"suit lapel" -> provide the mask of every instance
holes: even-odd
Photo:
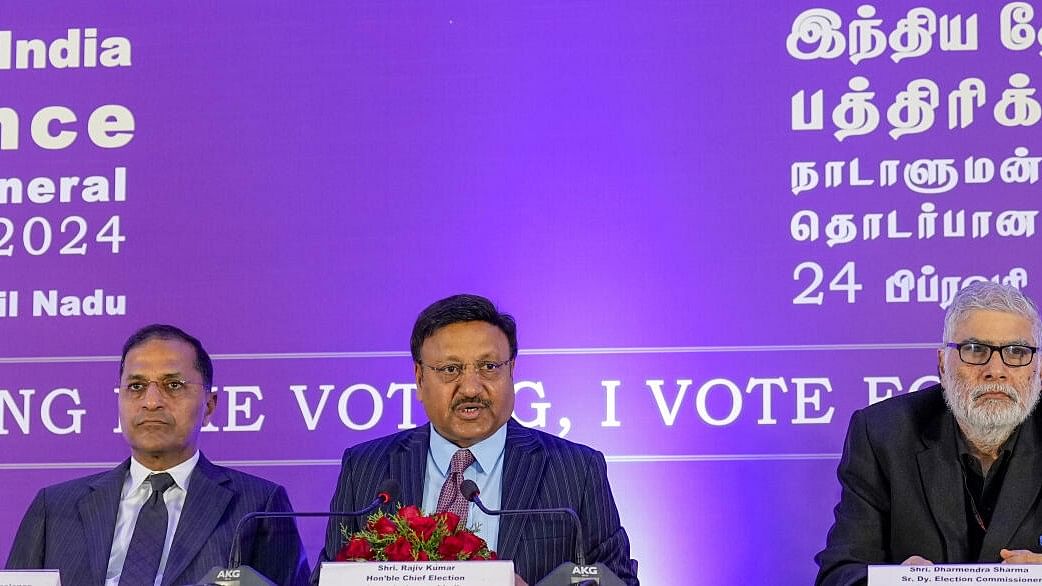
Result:
[[[93,578],[92,583],[101,584],[105,581],[122,490],[129,464],[129,458],[111,471],[100,476],[90,483],[91,491],[78,502],[79,513],[86,537],[86,544]]]
[[[1009,463],[996,506],[981,549],[981,560],[993,561],[999,550],[1010,543],[1016,531],[1022,524],[1028,514],[1032,511],[1042,485],[1042,454],[1037,448],[1041,439],[1033,416],[1027,419],[1016,440],[1012,457]]]
[[[502,509],[528,509],[535,506],[546,464],[546,455],[545,450],[535,433],[511,419],[508,423],[507,436],[504,458],[504,468],[502,484]],[[498,556],[502,559],[513,559],[517,551],[524,526],[530,516],[501,516],[498,540]]]
[[[955,438],[955,419],[949,412],[945,411],[942,417],[924,433],[923,438],[926,449],[918,454],[917,458],[922,486],[929,509],[944,541],[947,562],[955,562],[964,559],[967,546],[965,537],[966,529],[965,494],[963,480]]]
[[[185,501],[170,550],[163,580],[164,585],[173,584],[174,580],[179,578],[209,538],[223,517],[233,495],[231,490],[222,485],[230,480],[221,468],[210,463],[201,453],[199,460],[191,476]]]
[[[391,452],[390,457],[389,469],[391,477],[399,481],[402,491],[400,498],[402,505],[411,505],[422,506],[424,484],[430,433],[430,423],[416,429],[414,433],[407,434],[397,448]],[[365,499],[372,498],[370,494]]]

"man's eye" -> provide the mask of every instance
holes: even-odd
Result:
[[[985,346],[978,344],[966,344],[967,348],[969,352],[976,354],[983,354],[987,353],[989,349]]]
[[[478,362],[478,369],[486,371],[495,371],[499,366],[497,363],[489,361]]]
[[[1019,358],[1026,356],[1028,353],[1028,348],[1021,346],[1010,346],[1007,351],[1009,354],[1011,356]]]
[[[171,380],[164,383],[165,388],[169,391],[176,391],[181,390],[184,386],[184,382],[177,380]]]
[[[452,375],[458,374],[461,369],[460,365],[454,364],[449,364],[443,366],[439,369],[442,373]]]
[[[145,387],[145,383],[133,382],[135,383],[129,383],[126,385],[126,389],[131,392],[141,392]]]

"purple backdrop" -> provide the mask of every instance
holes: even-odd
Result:
[[[520,321],[517,418],[605,451],[615,494],[646,584],[675,583],[682,559],[686,584],[809,583],[839,490],[833,474],[850,413],[871,402],[930,383],[945,301],[973,275],[1013,282],[1034,294],[1038,198],[1040,20],[1018,6],[936,0],[920,13],[901,3],[831,2],[827,11],[808,3],[528,2],[201,3],[175,6],[41,2],[5,6],[0,17],[0,376],[0,555],[6,555],[19,520],[37,487],[113,465],[128,454],[115,423],[116,352],[129,332],[148,322],[173,322],[198,335],[215,356],[222,406],[202,445],[209,457],[282,482],[301,511],[327,507],[343,447],[425,421],[413,393],[406,340],[415,314],[432,300],[462,291],[488,295]],[[312,560],[321,546],[321,523],[301,523]],[[111,315],[92,315],[95,291],[111,298]]]

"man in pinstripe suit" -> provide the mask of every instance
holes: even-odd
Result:
[[[199,431],[215,410],[217,395],[211,391],[213,370],[210,358],[198,340],[174,326],[154,325],[139,329],[124,345],[120,368],[119,416],[122,430],[133,456],[112,470],[48,487],[38,493],[21,523],[6,565],[9,569],[58,568],[65,584],[108,586],[124,585],[175,586],[199,581],[212,567],[226,565],[236,523],[251,511],[291,511],[290,503],[283,487],[263,479],[210,463],[197,449]],[[282,585],[307,584],[309,570],[295,522],[284,519],[256,522],[246,526],[243,537],[244,562]],[[152,516],[145,522],[147,508]],[[156,530],[146,535],[146,527]]]
[[[629,543],[610,490],[603,455],[592,449],[518,424],[511,419],[514,405],[513,369],[517,353],[516,326],[512,317],[499,312],[489,300],[475,295],[455,295],[432,304],[420,314],[413,329],[411,345],[418,396],[431,423],[346,449],[339,479],[331,504],[332,511],[358,510],[370,502],[383,479],[394,478],[402,485],[401,504],[419,506],[428,512],[461,506],[468,525],[479,525],[479,534],[502,559],[513,560],[519,583],[536,583],[563,562],[573,561],[575,537],[572,522],[561,516],[530,515],[498,518],[483,515],[475,506],[457,502],[461,478],[474,480],[489,508],[524,509],[569,506],[581,517],[586,559],[589,563],[604,563],[630,586],[639,584],[629,558]],[[341,523],[351,532],[359,530],[365,519],[331,520],[318,564],[335,559],[343,544]],[[311,582],[318,583],[319,570],[317,566]]]

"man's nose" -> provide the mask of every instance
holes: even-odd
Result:
[[[469,394],[481,392],[484,388],[484,383],[478,372],[476,365],[464,365],[463,369],[458,382],[461,389]]]
[[[984,378],[987,380],[1006,380],[1010,373],[1010,367],[1002,361],[1001,351],[997,350],[992,352],[988,362],[982,365]]]
[[[160,388],[160,383],[153,381],[149,381],[145,384],[147,385],[142,398],[144,407],[148,409],[156,409],[165,405],[165,397],[163,392]]]

